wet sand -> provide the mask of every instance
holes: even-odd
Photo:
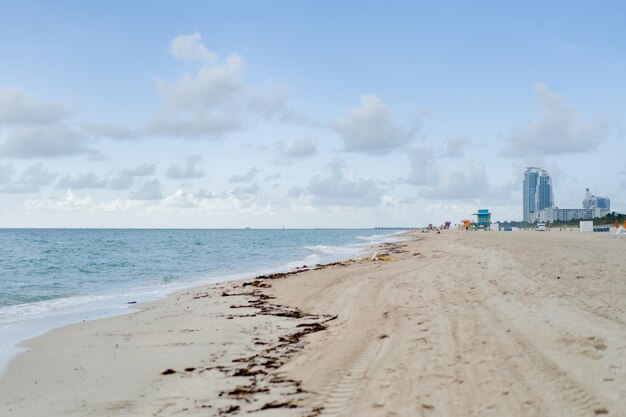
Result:
[[[213,415],[310,416],[621,416],[626,415],[626,240],[608,238],[606,234],[550,231],[546,232],[448,232],[441,234],[412,234],[414,241],[384,246],[377,251],[391,261],[358,260],[318,268],[310,267],[298,273],[198,288],[144,306],[140,313],[64,327],[27,342],[30,351],[13,360],[0,382],[0,416],[209,416]]]

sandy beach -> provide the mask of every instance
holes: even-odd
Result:
[[[286,416],[626,416],[626,291],[625,266],[626,240],[609,238],[607,234],[555,230],[547,232],[477,232],[411,233],[409,241],[383,245],[376,249],[385,262],[361,259],[317,267],[310,265],[296,272],[197,288],[143,306],[134,314],[67,326],[24,343],[29,350],[12,361],[0,381],[0,416],[205,416],[232,415]]]

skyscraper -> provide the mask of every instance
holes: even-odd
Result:
[[[537,181],[539,174],[540,168],[532,167],[528,167],[524,173],[523,188],[523,221],[530,221],[529,214],[535,211],[535,197],[536,191]]]
[[[552,184],[551,178],[546,170],[536,167],[528,167],[524,173],[523,188],[523,221],[532,221],[532,213],[536,212],[545,208],[552,207],[554,203]]]
[[[546,170],[541,170],[538,179],[536,191],[535,204],[535,212],[546,208],[552,207],[554,203],[553,191],[551,178]]]

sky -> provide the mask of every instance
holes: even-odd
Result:
[[[522,175],[526,166],[541,166],[552,174],[556,206],[563,208],[581,208],[586,187],[596,194],[610,197],[613,211],[626,212],[626,120],[626,4],[618,1],[438,2],[285,2],[27,1],[3,1],[0,16],[0,227],[133,227],[218,228],[405,227],[462,220],[483,207],[491,210],[494,220],[522,220]]]

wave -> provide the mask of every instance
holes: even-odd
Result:
[[[312,246],[304,246],[304,248],[310,251],[318,254],[327,255],[345,255],[349,256],[361,252],[363,245],[345,245],[341,246],[325,245],[314,245]]]
[[[368,245],[369,244],[391,243],[405,240],[406,238],[399,236],[406,232],[406,230],[401,230],[385,234],[375,234],[367,236],[356,236],[357,239],[366,241]]]

